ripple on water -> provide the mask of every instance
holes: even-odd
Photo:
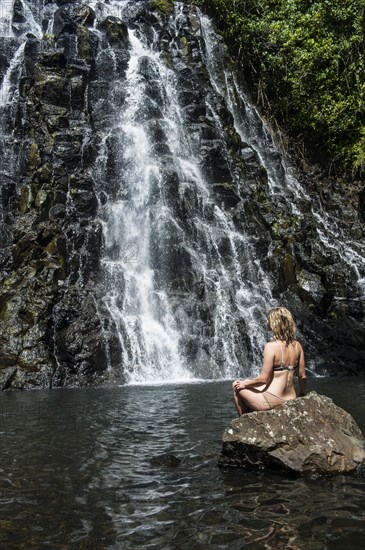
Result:
[[[2,396],[2,408],[10,413],[2,416],[5,447],[1,464],[2,544],[7,549],[51,547],[64,549],[161,550],[276,549],[280,548],[345,550],[362,548],[365,499],[365,481],[344,476],[319,480],[288,478],[283,475],[218,469],[217,464],[223,430],[234,415],[228,383],[148,389],[148,398],[154,418],[140,415],[140,400],[146,398],[146,391],[139,387],[96,390],[77,390],[57,392],[30,392]],[[354,400],[356,382],[349,379],[341,383],[342,407],[359,411],[362,405]],[[226,417],[222,407],[217,415],[205,413],[213,399],[228,404]],[[178,462],[151,462],[152,458],[168,454],[178,457]],[[161,393],[172,406],[159,408]],[[17,420],[17,413],[24,419],[24,411],[30,412],[25,423]],[[55,420],[62,410],[62,402],[67,408],[68,413]],[[330,397],[331,379],[324,385]]]

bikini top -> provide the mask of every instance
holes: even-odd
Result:
[[[296,369],[298,362],[299,358],[299,354],[297,348],[297,342],[295,342],[295,349],[297,353],[297,358],[296,365],[291,365],[285,366],[283,346],[284,345],[280,344],[281,350],[281,364],[278,366],[274,366],[273,369],[274,372],[282,371],[286,370],[289,371],[293,371]]]

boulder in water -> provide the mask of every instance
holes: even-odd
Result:
[[[330,398],[312,392],[306,396],[290,401],[283,406],[267,411],[252,412],[232,421],[230,426],[223,435],[223,447],[218,465],[238,467],[246,469],[262,469],[267,468],[280,469],[306,476],[318,476],[362,472],[365,464],[364,437],[351,415],[336,405]]]

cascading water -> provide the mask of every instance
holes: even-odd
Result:
[[[219,48],[216,34],[208,17],[200,15],[206,54],[206,61],[213,85],[224,98],[235,122],[235,127],[241,138],[243,143],[247,143],[256,153],[268,173],[268,191],[273,200],[278,199],[285,202],[287,209],[300,218],[310,215],[316,219],[316,229],[319,239],[323,248],[346,262],[352,271],[356,280],[357,292],[353,299],[365,301],[365,245],[357,240],[349,240],[339,227],[338,220],[330,218],[323,208],[319,197],[311,197],[295,176],[292,169],[275,144],[275,139],[271,131],[259,115],[256,108],[251,104],[247,96],[238,83],[236,76],[222,64],[222,53]],[[299,202],[307,204],[306,215],[302,214],[298,206]]]
[[[107,288],[105,299],[108,309],[118,328],[123,351],[126,378],[131,382],[178,380],[190,378],[191,374],[183,365],[178,350],[178,331],[168,303],[166,292],[155,287],[153,269],[150,264],[150,248],[153,241],[160,238],[158,222],[156,228],[154,217],[164,215],[162,179],[158,158],[153,153],[153,144],[148,137],[146,127],[139,119],[145,100],[145,84],[140,64],[148,62],[156,68],[156,76],[160,79],[169,76],[160,74],[162,70],[166,71],[159,62],[158,55],[146,50],[138,39],[131,33],[131,55],[126,76],[127,86],[125,92],[126,97],[122,112],[116,115],[117,123],[113,128],[117,141],[117,153],[120,157],[120,181],[124,188],[119,190],[116,200],[107,202],[101,209],[104,223],[106,255],[102,261]],[[166,124],[174,125],[174,121],[165,119]],[[162,210],[157,213],[156,207]]]
[[[27,15],[21,27],[17,27],[14,17],[14,0],[10,0],[0,3],[0,45],[3,58],[10,60],[3,70],[0,88],[0,156],[1,160],[0,169],[0,236],[3,246],[11,241],[9,226],[5,222],[5,218],[8,212],[9,194],[9,189],[16,186],[17,174],[19,169],[17,157],[19,150],[19,144],[13,136],[13,126],[19,100],[19,85],[24,63],[24,52],[26,44],[26,34],[31,33],[39,38],[41,34],[39,25],[35,21],[32,13],[26,3],[21,1],[19,3]],[[5,250],[1,250],[0,257],[6,254]]]
[[[258,364],[263,341],[264,312],[273,301],[268,280],[255,260],[249,236],[238,233],[229,217],[213,197],[191,140],[185,114],[179,103],[177,78],[164,61],[157,32],[150,43],[136,31],[130,31],[130,59],[126,76],[123,106],[115,105],[115,123],[103,140],[104,145],[112,131],[117,142],[116,151],[118,159],[120,189],[100,209],[104,229],[106,254],[103,260],[107,290],[105,301],[118,329],[123,352],[123,362],[128,382],[175,381],[194,377],[197,371],[206,378],[231,377],[238,374],[243,363],[249,368],[249,361],[240,332],[244,324],[248,334],[254,359]],[[173,289],[175,262],[185,260],[196,280],[200,281],[211,309],[209,322],[205,328],[198,316],[188,312],[189,304],[188,288]],[[193,337],[198,323],[203,338],[205,329],[210,341],[210,352],[190,365],[182,348],[181,340]],[[169,194],[171,183],[177,188],[177,201],[191,196],[194,201],[194,211],[189,219],[182,218]],[[207,99],[206,107],[223,146],[224,135],[217,115]],[[174,48],[179,37],[178,24],[182,7],[178,5],[172,23],[173,29],[170,47]],[[102,182],[107,176],[100,168],[107,156],[102,147],[96,179]],[[156,133],[163,143],[156,147]]]

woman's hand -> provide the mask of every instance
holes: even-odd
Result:
[[[251,381],[248,379],[247,379],[243,381],[237,380],[233,383],[233,387],[236,392],[246,388],[246,383]]]

